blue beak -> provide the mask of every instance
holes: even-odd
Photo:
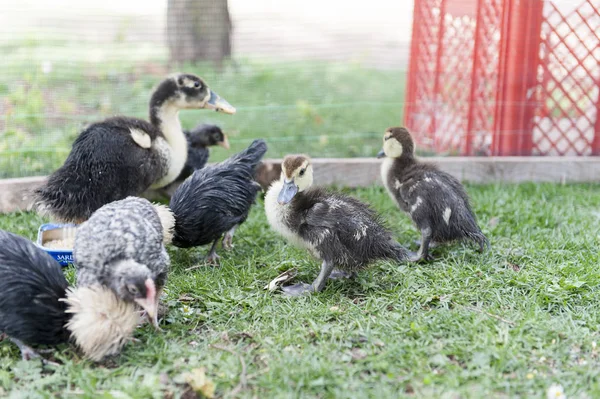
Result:
[[[383,149],[377,154],[377,158],[381,158],[385,157],[385,153]]]
[[[284,180],[284,184],[278,196],[278,203],[282,205],[288,204],[298,192],[298,187],[295,185],[293,180],[289,182],[285,181]]]

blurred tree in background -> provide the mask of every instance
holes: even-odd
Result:
[[[232,27],[227,0],[168,0],[167,11],[167,39],[171,61],[179,63],[186,62],[211,61],[218,66],[222,65],[223,60],[231,55],[231,31]]]

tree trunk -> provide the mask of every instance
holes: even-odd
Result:
[[[227,0],[168,0],[167,11],[167,38],[171,61],[179,63],[186,62],[211,61],[220,66],[225,58],[231,56],[231,33],[232,25],[228,8]]]

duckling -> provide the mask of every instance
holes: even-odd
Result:
[[[408,256],[406,249],[394,240],[390,231],[381,224],[379,215],[367,205],[356,199],[342,194],[330,192],[318,187],[312,187],[313,179],[313,170],[310,159],[304,155],[288,155],[283,160],[280,180],[274,183],[269,189],[265,198],[265,211],[271,228],[295,245],[305,248],[314,256],[322,261],[320,274],[311,285],[302,283],[282,288],[286,294],[293,296],[322,291],[328,278],[348,277],[351,273],[361,269],[377,259],[389,259],[403,262]]]
[[[219,126],[206,124],[200,124],[190,131],[184,131],[188,144],[188,156],[186,164],[180,174],[175,181],[175,183],[181,183],[195,171],[203,168],[209,159],[209,146],[220,146],[228,150],[230,147],[227,135],[223,132]]]
[[[24,360],[41,357],[30,345],[56,345],[69,342],[70,338],[76,342],[86,357],[97,361],[108,355],[116,354],[127,341],[138,321],[138,315],[132,308],[114,301],[112,292],[95,287],[84,289],[70,287],[62,272],[61,266],[47,253],[30,241],[22,237],[0,230],[0,313],[0,332],[5,332],[20,349]],[[82,308],[76,304],[85,300],[86,306]],[[43,363],[52,363],[43,359]]]
[[[247,149],[218,164],[209,166],[196,171],[178,187],[171,199],[170,204],[175,220],[174,234],[172,243],[176,246],[183,248],[193,247],[213,243],[206,260],[210,263],[218,263],[219,257],[216,253],[216,247],[219,241],[223,236],[222,244],[225,249],[231,249],[233,236],[236,228],[245,221],[254,202],[260,187],[254,180],[256,166],[267,151],[267,146],[264,140],[254,140]]]
[[[422,236],[419,250],[410,260],[417,261],[432,259],[429,249],[432,242],[439,243],[462,239],[469,239],[477,243],[481,252],[485,246],[489,246],[489,242],[478,226],[469,202],[468,195],[458,180],[449,174],[439,170],[437,166],[417,160],[414,155],[415,147],[414,142],[408,130],[402,127],[387,128],[383,138],[383,148],[378,155],[379,158],[386,156],[381,166],[381,177],[390,196],[396,203],[400,209],[409,214]]]
[[[148,187],[161,188],[173,182],[180,174],[187,160],[188,144],[180,124],[178,114],[181,109],[213,109],[231,114],[235,113],[235,108],[210,89],[203,80],[193,74],[177,74],[166,79],[155,89],[150,101],[150,122],[128,117],[113,117],[91,125],[83,131],[75,141],[71,151],[62,167],[53,173],[42,187],[36,190],[37,207],[40,212],[49,214],[58,221],[80,223],[88,219],[92,213],[107,203],[143,193]]]
[[[86,221],[77,228],[73,253],[74,260],[77,270],[77,287],[100,286],[110,288],[120,300],[141,306],[146,312],[153,325],[158,328],[157,312],[161,291],[165,285],[170,264],[170,259],[163,244],[171,241],[171,231],[175,223],[173,216],[165,205],[153,205],[145,199],[134,197],[129,197],[103,206],[99,209]]]

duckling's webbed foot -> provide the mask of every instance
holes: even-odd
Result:
[[[334,269],[329,276],[329,279],[335,280],[336,279],[348,279],[356,277],[356,273],[352,272],[349,272],[337,269]]]
[[[440,244],[432,240],[429,245],[429,249],[433,249],[436,248],[442,244]],[[420,247],[422,243],[422,240],[419,239],[414,241],[414,244]]]
[[[309,284],[303,283],[298,283],[293,285],[287,286],[283,286],[282,289],[285,295],[294,297],[306,295],[313,293],[315,291],[313,286]]]
[[[219,239],[216,239],[211,247],[210,251],[205,259],[206,263],[218,266],[219,264],[219,260],[220,256],[216,254],[216,248],[219,241]]]
[[[327,261],[323,261],[320,273],[316,280],[310,285],[305,283],[301,283],[286,287],[282,287],[283,292],[290,296],[298,296],[305,295],[310,293],[322,291],[325,286],[328,279],[332,272],[334,267],[333,263]]]
[[[232,250],[234,246],[232,242],[234,234],[238,226],[237,225],[233,227],[224,235],[222,242],[222,245],[225,250]]]

